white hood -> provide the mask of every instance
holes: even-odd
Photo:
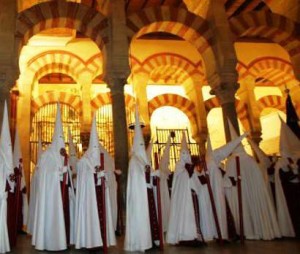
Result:
[[[0,153],[1,159],[5,164],[6,168],[13,173],[13,160],[12,145],[10,132],[9,125],[8,114],[6,100],[5,102],[3,116],[2,127],[1,131],[0,148]]]
[[[279,115],[279,117],[281,122],[280,139],[280,152],[281,156],[286,158],[290,157],[296,159],[300,158],[300,141],[296,135],[293,132],[282,119]]]
[[[146,152],[145,145],[139,118],[138,108],[136,106],[135,119],[135,123],[134,136],[132,150],[132,155],[136,156],[138,159],[146,165],[149,165],[149,161]]]

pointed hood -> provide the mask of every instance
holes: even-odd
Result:
[[[237,133],[230,120],[228,119],[229,130],[230,130],[231,141],[236,140],[239,136],[238,137]],[[233,151],[233,153],[246,153],[245,149],[244,148],[242,143],[239,143]]]
[[[167,142],[162,156],[159,164],[159,170],[161,170],[163,172],[168,174],[170,171],[169,169],[170,155],[171,139],[169,135]]]
[[[264,152],[264,151],[260,149],[260,148],[252,139],[248,138],[248,142],[250,145],[258,160],[259,160],[259,164],[262,165],[263,168],[269,168],[272,163],[268,157]]]
[[[14,168],[17,167],[19,167],[20,161],[21,158],[22,160],[22,155],[21,150],[19,137],[18,130],[17,126],[16,128],[15,135],[14,145],[13,156],[13,164]]]
[[[214,160],[214,158],[211,142],[210,136],[208,133],[207,140],[207,145],[206,150],[205,159],[207,162],[212,159]]]
[[[74,144],[72,136],[70,129],[69,127],[68,131],[68,135],[69,151],[69,157],[70,165],[71,165],[73,170],[75,170],[75,168],[77,161],[77,157],[75,144]]]
[[[153,143],[150,139],[150,141],[146,150],[147,157],[149,162],[152,164],[152,153]]]
[[[13,173],[13,160],[12,145],[10,132],[9,127],[9,122],[8,118],[7,105],[6,100],[5,102],[3,116],[2,127],[1,131],[0,148],[1,161],[3,161],[4,162],[7,169]]]
[[[286,158],[288,157],[295,158],[299,158],[300,156],[300,141],[297,137],[293,132],[282,119],[279,115],[279,117],[281,122],[280,139],[280,152],[281,156]]]
[[[187,163],[191,164],[192,162],[190,153],[188,147],[185,133],[183,131],[181,145],[180,156],[180,160],[183,164],[183,165]]]
[[[57,103],[57,109],[55,125],[52,141],[51,146],[52,149],[59,152],[61,148],[65,148],[65,144],[64,137],[62,121],[61,114],[60,105],[61,104]]]
[[[94,115],[93,119],[90,133],[89,146],[87,150],[84,155],[86,157],[88,157],[93,164],[93,166],[97,166],[100,165],[100,150],[99,139],[96,126],[96,116]]]
[[[146,152],[144,140],[140,123],[139,116],[138,108],[136,105],[135,119],[135,123],[134,136],[132,148],[132,154],[133,154],[137,157],[143,162],[145,163],[145,165],[149,164],[148,158]]]

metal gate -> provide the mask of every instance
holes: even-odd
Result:
[[[156,153],[158,154],[158,158],[161,158],[169,136],[171,137],[170,158],[170,170],[174,172],[176,162],[179,160],[180,154],[181,142],[183,133],[185,133],[187,140],[188,147],[190,151],[192,157],[198,157],[200,156],[200,152],[199,145],[196,143],[190,141],[188,129],[158,129],[158,127],[155,131],[156,136],[156,140],[153,145],[152,154]]]
[[[50,103],[43,106],[37,111],[33,117],[31,124],[30,145],[31,167],[31,172],[35,165],[37,158],[38,140],[40,135],[42,143],[44,149],[51,143],[54,130],[57,108],[57,103]],[[72,107],[66,104],[60,103],[64,136],[66,144],[68,150],[68,129],[70,129],[75,145],[80,143],[80,125],[79,116],[76,110]]]
[[[110,103],[109,105],[105,105],[99,108],[96,112],[96,119],[97,131],[99,136],[99,140],[101,143],[109,153],[113,156],[114,156],[114,144],[113,125],[112,106]]]

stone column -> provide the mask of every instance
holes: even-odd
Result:
[[[123,200],[123,206],[125,206],[125,199],[127,180],[128,158],[128,146],[127,129],[126,116],[124,92],[124,83],[125,85],[130,72],[129,65],[129,52],[127,32],[126,21],[125,4],[125,0],[114,0],[109,2],[110,11],[109,14],[109,26],[107,35],[108,37],[108,42],[103,53],[104,69],[104,79],[111,89],[113,121],[114,135],[115,159],[115,166],[122,170],[120,185],[120,191],[119,193]]]
[[[147,85],[149,78],[147,74],[141,73],[139,74],[134,74],[133,77],[133,83],[134,91],[136,98],[137,103],[138,101],[139,111],[140,116],[145,123],[145,127],[143,129],[143,133],[145,140],[150,140],[151,136],[150,122],[148,105],[147,92]]]
[[[227,143],[230,139],[231,141],[227,120],[228,117],[230,119],[238,134],[239,130],[237,116],[235,108],[235,99],[234,95],[238,87],[237,85],[238,75],[236,70],[237,60],[236,53],[234,48],[233,37],[229,24],[224,5],[224,1],[220,0],[215,0],[211,2],[208,18],[214,35],[216,43],[214,47],[214,51],[217,59],[219,75],[221,80],[218,81],[218,84],[213,84],[213,77],[209,77],[209,84],[213,87],[212,93],[216,95],[220,102],[222,108],[224,120],[225,134]]]
[[[248,121],[250,126],[251,137],[258,145],[261,140],[261,130],[260,117],[260,113],[257,104],[254,91],[255,85],[255,78],[250,76],[247,76],[246,78],[240,81],[240,87],[237,93],[241,100],[247,104],[247,112],[249,117]]]
[[[14,36],[15,32],[16,17],[17,11],[17,1],[5,0],[1,0],[0,3],[0,42],[1,40],[0,47],[0,122],[2,122],[2,118],[4,102],[6,100],[8,104],[8,110],[10,107],[9,102],[10,94],[10,90],[15,84],[16,78],[17,72],[18,74],[16,63],[14,50],[15,38]]]
[[[229,127],[227,118],[228,119],[230,120],[238,135],[240,133],[238,123],[236,110],[235,105],[235,89],[231,86],[228,84],[222,83],[221,85],[213,90],[211,90],[211,93],[216,95],[221,105],[222,109],[224,125],[226,141],[229,142],[231,139]]]
[[[194,84],[185,85],[185,91],[187,95],[194,104],[196,108],[196,112],[197,126],[198,128],[197,133],[193,133],[193,137],[199,145],[201,153],[205,152],[205,145],[207,138],[208,129],[207,128],[207,121],[206,119],[207,117],[203,99],[202,88],[203,80],[199,77],[192,77],[193,83]]]
[[[90,131],[92,119],[91,106],[91,91],[92,79],[92,75],[89,73],[83,73],[80,75],[79,84],[81,85],[82,95],[82,116],[80,117],[81,123],[81,132],[84,133],[89,133]]]
[[[127,132],[128,128],[126,120],[125,98],[124,93],[124,79],[110,78],[108,83],[111,90],[112,105],[113,121],[114,141],[115,161],[115,168],[122,170],[121,180],[120,185],[121,193],[126,193],[127,180],[128,160],[128,139]],[[125,198],[125,195],[122,196]]]
[[[31,80],[27,81],[26,77],[21,76],[18,82],[19,94],[17,105],[17,124],[19,135],[21,148],[23,159],[23,164],[26,183],[27,189],[30,190],[30,157],[31,159],[30,150],[31,152],[30,145],[31,121],[31,91],[32,85],[30,82]]]

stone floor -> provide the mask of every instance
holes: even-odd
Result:
[[[221,246],[214,242],[210,243],[206,246],[198,247],[192,247],[174,246],[166,245],[164,252],[166,254],[177,254],[181,253],[188,254],[198,253],[207,254],[278,254],[300,254],[300,240],[296,240],[284,239],[285,240],[265,241],[246,241],[244,245],[242,245],[238,242],[232,243],[228,243]],[[21,235],[18,239],[17,247],[14,248],[11,253],[24,254],[34,253],[38,254],[47,253],[56,253],[54,252],[50,252],[36,251],[31,245],[31,238],[25,235]],[[118,237],[117,239],[118,243],[116,247],[109,248],[108,254],[127,253],[123,249],[123,237]],[[70,249],[72,250],[63,251],[59,253],[72,254],[77,254],[82,253],[86,254],[91,253],[102,253],[102,250],[93,251],[83,250],[78,250]],[[159,249],[153,249],[145,252],[152,254],[160,253]]]

